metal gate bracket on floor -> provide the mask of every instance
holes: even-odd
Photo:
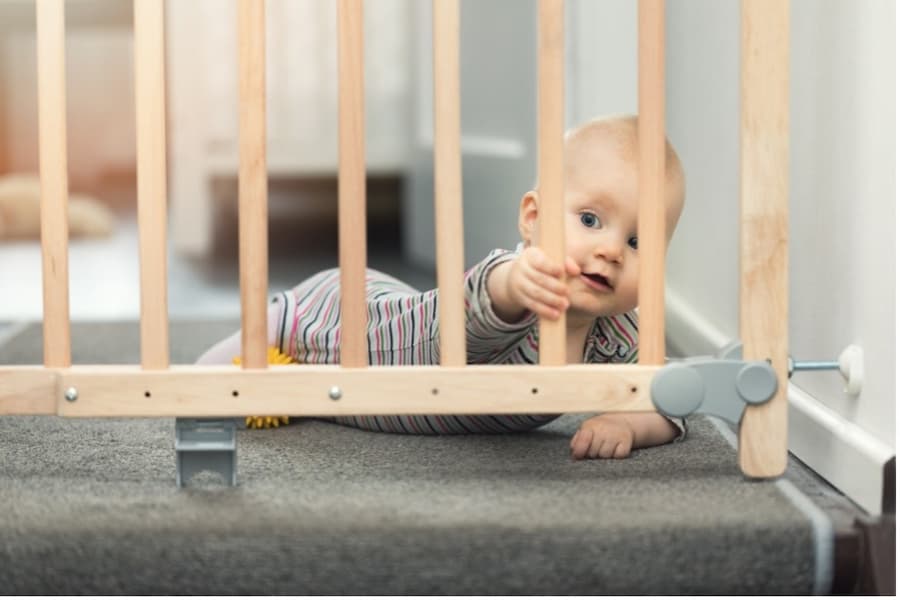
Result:
[[[719,417],[735,425],[739,424],[747,404],[763,404],[774,396],[778,385],[775,371],[767,361],[744,361],[740,359],[741,345],[737,342],[726,347],[714,357],[698,357],[670,363],[658,371],[651,381],[651,399],[659,412],[671,417],[685,417],[695,412]]]
[[[176,485],[182,488],[194,475],[203,471],[210,471],[221,474],[226,484],[232,486],[236,485],[237,460],[236,455],[236,424],[234,419],[204,419],[176,418],[176,437],[175,441],[176,459]]]

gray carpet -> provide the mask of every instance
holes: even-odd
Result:
[[[228,489],[211,477],[181,491],[174,486],[174,419],[64,419],[53,417],[0,417],[0,590],[4,594],[805,594],[823,586],[812,521],[775,483],[744,480],[738,468],[734,450],[707,418],[691,418],[689,439],[676,445],[636,451],[627,461],[570,461],[567,443],[580,418],[570,414],[536,432],[522,435],[423,437],[368,433],[313,420],[274,430],[239,432],[239,486]],[[74,362],[138,362],[137,324],[77,324],[73,328]],[[232,323],[190,323],[172,327],[173,362],[190,362],[203,347],[231,330]],[[40,363],[40,328],[33,325],[0,346],[0,365]]]

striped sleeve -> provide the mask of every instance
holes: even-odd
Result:
[[[467,359],[468,364],[485,364],[495,362],[498,356],[521,343],[538,320],[535,314],[530,314],[517,323],[508,323],[501,319],[494,311],[488,291],[487,281],[490,273],[495,267],[516,257],[516,253],[499,249],[493,251],[483,260],[466,273],[465,284]]]

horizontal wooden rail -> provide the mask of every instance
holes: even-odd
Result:
[[[650,398],[650,381],[660,367],[633,365],[567,365],[558,367],[479,365],[460,367],[379,367],[347,368],[334,365],[273,366],[263,371],[230,366],[173,366],[167,371],[142,371],[138,366],[79,366],[57,370],[10,367],[0,367],[0,414],[51,414],[50,405],[55,404],[57,414],[68,417],[244,416],[251,414],[309,415],[424,414],[497,414],[617,411],[655,411]],[[65,399],[67,389],[78,393],[75,401]],[[47,380],[48,374],[57,378],[54,387]],[[32,390],[25,401],[21,397],[23,390]]]
[[[58,384],[60,376],[58,370],[36,366],[0,367],[0,415],[56,415],[59,396],[58,389]]]

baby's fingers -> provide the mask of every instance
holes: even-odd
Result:
[[[565,310],[568,306],[568,289],[566,285],[558,279],[536,272],[526,273],[528,293],[532,300],[541,303],[558,310]]]
[[[592,442],[593,434],[592,430],[587,428],[582,428],[577,431],[570,443],[571,455],[573,459],[578,460],[585,458],[590,448]]]
[[[617,450],[621,445],[619,441],[613,438],[607,438],[600,441],[596,445],[596,452],[591,455],[598,458],[612,458],[616,456]]]
[[[526,273],[527,279],[532,283],[542,289],[545,290],[557,298],[564,299],[568,293],[568,289],[565,283],[558,278],[538,271],[530,271]]]
[[[526,308],[540,317],[548,318],[554,320],[559,318],[562,312],[568,308],[568,300],[563,296],[555,294],[536,284],[530,283],[527,287],[525,294],[526,298],[525,303]]]
[[[550,259],[540,248],[534,247],[529,247],[522,255],[529,267],[534,270],[554,278],[560,278],[563,274],[563,267],[556,262]]]

